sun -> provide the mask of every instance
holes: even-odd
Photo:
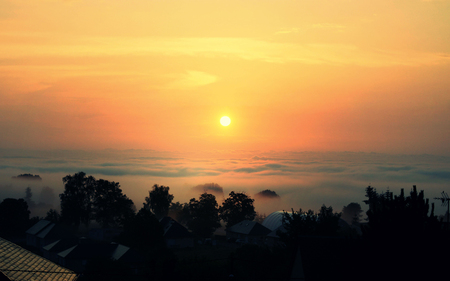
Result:
[[[231,121],[231,119],[227,116],[223,116],[220,120],[221,125],[226,126],[230,125]]]

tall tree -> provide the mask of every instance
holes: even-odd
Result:
[[[360,214],[363,212],[359,203],[351,202],[353,203],[350,203],[346,206],[343,207],[342,212],[342,219],[346,221],[346,222],[350,224],[359,223],[360,220],[362,215]]]
[[[256,215],[255,209],[253,204],[254,200],[244,193],[241,193],[232,191],[219,209],[220,218],[226,222],[226,226],[230,227],[244,220],[253,220]]]
[[[173,195],[169,193],[169,187],[155,184],[149,192],[149,196],[145,198],[144,206],[153,212],[158,219],[168,215],[169,208],[172,201],[174,197]]]
[[[311,209],[305,212],[300,209],[297,213],[292,209],[292,213],[284,212],[283,215],[282,221],[285,231],[278,233],[283,241],[286,243],[297,243],[300,236],[336,236],[339,229],[339,225],[340,213],[333,213],[332,207],[327,207],[323,205],[318,213],[314,213]]]
[[[317,222],[316,231],[317,235],[330,236],[335,236],[338,234],[339,226],[339,220],[341,216],[341,213],[333,213],[333,210],[331,206],[327,207],[323,204],[318,214],[318,218]]]
[[[218,210],[218,204],[214,195],[206,193],[203,193],[200,197],[198,201],[194,198],[191,199],[189,203],[189,208],[191,217],[187,224],[189,229],[195,234],[203,238],[207,238],[211,237],[214,232],[220,225],[220,220]]]
[[[369,186],[366,190],[366,197],[369,198],[363,202],[369,205],[369,209],[366,213],[368,217],[368,227],[364,228],[363,234],[367,237],[379,239],[392,239],[404,237],[408,237],[408,239],[419,238],[427,236],[432,236],[440,227],[437,218],[434,214],[434,202],[431,206],[431,213],[430,208],[429,200],[424,198],[424,190],[418,192],[414,184],[409,196],[405,196],[403,188],[399,195],[393,195],[393,193],[388,191],[382,194],[378,194],[374,189]]]
[[[65,186],[64,193],[60,194],[61,204],[61,218],[63,222],[74,225],[76,230],[81,223],[88,225],[92,217],[92,203],[95,187],[95,178],[91,176],[87,177],[84,172],[80,172],[73,175],[68,175],[63,178],[63,182]]]
[[[131,199],[129,199],[126,195],[122,193],[119,183],[111,182],[101,179],[96,181],[94,195],[93,199],[94,219],[104,227],[117,226],[123,226],[124,221],[134,215],[135,211],[134,205]]]

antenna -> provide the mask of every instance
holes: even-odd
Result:
[[[441,194],[441,197],[436,197],[433,199],[437,200],[441,200],[442,204],[442,206],[447,206],[447,230],[450,222],[450,217],[449,219],[450,213],[450,198],[446,192],[445,194],[444,190]]]

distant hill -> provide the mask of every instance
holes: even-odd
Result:
[[[39,175],[25,174],[21,174],[17,176],[13,176],[12,179],[28,180],[41,181],[42,181],[42,179]]]

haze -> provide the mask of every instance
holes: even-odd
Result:
[[[285,0],[247,1],[238,0],[98,1],[56,1],[0,0],[0,175],[3,179],[2,198],[11,193],[14,183],[9,183],[10,178],[21,173],[41,174],[43,184],[62,191],[62,176],[82,171],[97,177],[120,182],[124,191],[139,206],[153,183],[170,186],[176,201],[188,200],[195,186],[214,182],[224,188],[225,195],[231,190],[248,192],[252,196],[265,189],[275,190],[282,198],[270,208],[274,210],[295,207],[318,209],[321,204],[332,205],[338,212],[346,203],[363,201],[365,187],[370,184],[382,191],[389,187],[395,193],[416,183],[429,199],[440,194],[449,178],[450,136],[450,1],[420,1]],[[219,119],[228,115],[233,122],[227,127],[220,126]]]

